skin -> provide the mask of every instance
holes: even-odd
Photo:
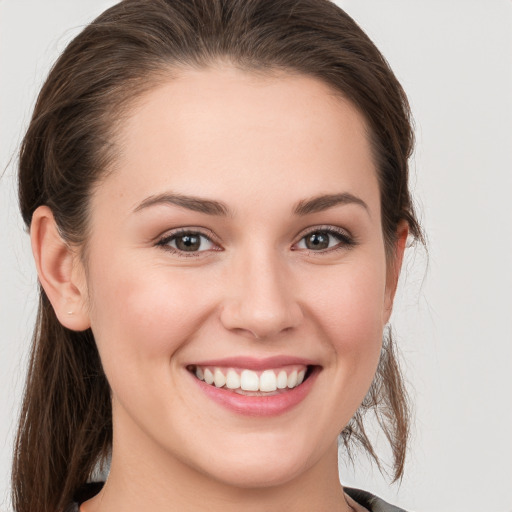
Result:
[[[92,328],[112,391],[114,436],[111,472],[103,491],[81,507],[82,512],[153,510],[157,511],[230,510],[267,511],[351,510],[338,479],[337,438],[362,401],[372,381],[379,359],[383,327],[388,322],[408,228],[400,224],[394,260],[386,260],[381,224],[379,188],[363,119],[353,106],[315,78],[281,73],[265,77],[222,65],[202,70],[182,70],[180,76],[154,89],[139,100],[121,127],[116,167],[92,194],[87,269],[83,265],[77,251],[64,244],[58,235],[50,209],[41,206],[33,216],[32,241],[40,278],[61,322],[72,329]],[[264,418],[237,414],[212,401],[196,386],[185,366],[196,361],[234,356],[264,357],[282,355],[306,357],[322,368],[309,394],[299,405],[281,415]],[[143,202],[168,193],[195,196],[224,203],[230,212],[225,216],[207,214],[164,202],[141,208]],[[192,228],[210,237],[192,257],[181,256],[157,242],[177,228]],[[361,202],[345,202],[302,216],[293,212],[298,203],[325,194],[350,194]],[[331,234],[329,249],[308,250],[303,236],[327,228],[341,229],[355,242],[351,246]]]

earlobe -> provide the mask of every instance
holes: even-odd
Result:
[[[87,308],[87,293],[83,273],[77,252],[70,247],[61,237],[50,208],[46,206],[40,206],[34,212],[30,228],[31,244],[40,283],[49,299],[60,323],[71,330],[80,331],[90,328],[90,323]]]
[[[384,323],[388,322],[391,315],[394,298],[397,287],[409,232],[409,227],[407,221],[401,221],[398,225],[395,244],[393,249],[394,251],[388,266],[386,284],[386,290],[384,314]]]

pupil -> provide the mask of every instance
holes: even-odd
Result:
[[[196,235],[184,235],[176,238],[176,245],[180,250],[187,251],[195,251],[199,249],[200,245],[200,237]]]
[[[328,248],[329,244],[329,234],[321,232],[317,232],[312,234],[306,238],[306,246],[310,249],[316,250],[320,249],[324,249]]]

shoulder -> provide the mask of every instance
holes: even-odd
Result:
[[[371,512],[406,512],[404,509],[397,507],[386,502],[380,498],[366,491],[345,487],[344,490],[346,494],[359,504]]]

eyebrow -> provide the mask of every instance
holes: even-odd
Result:
[[[299,216],[304,216],[306,215],[324,211],[331,208],[339,205],[354,204],[361,206],[369,213],[368,205],[360,198],[349,193],[342,193],[338,194],[319,195],[310,199],[299,201],[295,207],[294,213]]]
[[[219,201],[193,196],[171,193],[165,193],[151,196],[142,201],[134,210],[134,213],[152,206],[161,204],[174,205],[204,214],[218,216],[226,216],[230,215],[230,211],[228,207],[225,203]],[[369,212],[367,204],[360,198],[349,193],[341,193],[337,194],[326,194],[299,201],[293,209],[294,215],[303,216],[324,211],[339,205],[354,204],[359,205]]]
[[[227,216],[229,212],[228,207],[223,203],[219,201],[206,199],[198,197],[169,193],[165,193],[149,197],[140,203],[134,210],[134,212],[156,205],[163,204],[174,205],[204,214],[220,216]]]

